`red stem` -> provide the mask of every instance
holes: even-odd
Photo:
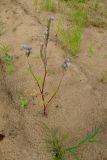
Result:
[[[27,59],[27,60],[29,67],[31,73],[33,78],[37,84],[38,87],[40,92],[43,103],[44,111],[44,115],[48,115],[46,114],[46,110],[45,99],[44,94],[44,87],[47,73],[46,66],[45,69],[45,73],[43,82],[42,89],[41,88],[39,83],[31,68],[30,65],[28,58]]]
[[[46,80],[47,72],[47,68],[45,64],[45,71],[42,85],[42,90],[41,91],[43,103],[45,103],[44,90]],[[46,115],[46,106],[47,105],[43,104],[44,108],[44,115]]]
[[[45,100],[44,95],[45,94],[41,93],[43,104],[44,111],[44,115],[47,115],[46,110]]]
[[[46,82],[47,70],[46,66],[45,65],[45,70],[44,77],[42,85],[42,93],[44,93],[45,82]]]

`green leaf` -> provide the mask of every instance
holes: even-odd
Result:
[[[21,97],[20,100],[20,104],[22,107],[26,107],[27,106],[29,102],[27,97]]]
[[[72,147],[71,147],[65,150],[67,151],[73,153],[71,152],[76,152],[78,148],[79,150],[80,146],[86,144],[86,143],[91,142],[91,143],[95,142],[96,135],[100,132],[100,128],[99,127],[94,130],[96,131],[94,131],[89,135],[87,136],[77,144]]]
[[[88,142],[89,142],[94,139],[96,135],[100,132],[100,128],[99,127],[94,130],[96,131],[94,131],[89,135],[84,138],[79,144],[82,145],[80,144],[84,144]]]
[[[8,63],[13,63],[13,56],[12,56],[7,53],[5,53],[4,58]]]

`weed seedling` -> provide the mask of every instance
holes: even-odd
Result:
[[[27,97],[20,97],[20,104],[22,107],[26,107],[27,106],[29,102]]]
[[[2,45],[0,48],[0,50],[3,54],[3,59],[6,64],[6,72],[9,74],[13,73],[15,67],[14,63],[13,56],[10,55],[9,51],[9,47],[6,45]]]
[[[88,13],[84,6],[79,1],[77,6],[77,2],[73,1],[68,1],[69,6],[67,11],[65,10],[61,17],[60,19],[59,17],[57,28],[57,36],[60,43],[62,47],[63,48],[67,49],[70,53],[71,55],[76,56],[81,50],[81,43],[83,27],[86,25],[88,17]],[[66,22],[65,19],[66,15],[67,16],[69,21],[69,25],[66,26],[64,22]],[[77,8],[75,7],[76,5],[77,7]]]
[[[97,128],[87,136],[80,141],[79,143],[75,144],[70,147],[66,148],[68,147],[65,147],[64,143],[67,137],[67,135],[62,136],[58,131],[58,129],[49,128],[45,125],[47,129],[49,134],[48,135],[48,140],[46,141],[48,145],[49,150],[52,152],[54,160],[65,160],[65,156],[70,154],[71,155],[74,157],[74,160],[80,160],[77,154],[77,153],[81,146],[82,148],[82,146],[87,144],[90,143],[96,143],[97,141],[96,137],[99,132],[100,132],[100,128],[99,127]]]
[[[63,48],[67,48],[69,52],[70,52],[72,56],[76,56],[81,50],[81,42],[82,32],[80,27],[76,25],[72,26],[74,27],[70,27],[66,29],[62,26],[61,25],[59,29],[58,27],[58,31],[59,31],[57,34],[60,42]]]

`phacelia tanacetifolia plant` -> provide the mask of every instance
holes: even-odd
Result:
[[[47,27],[47,29],[44,33],[45,37],[42,43],[41,42],[40,52],[40,56],[43,63],[44,69],[44,73],[42,83],[41,85],[37,77],[34,73],[32,69],[31,65],[29,61],[29,57],[32,52],[32,47],[29,45],[25,45],[27,44],[22,45],[22,47],[25,51],[25,56],[26,54],[28,64],[29,70],[34,80],[38,87],[41,97],[43,109],[43,114],[46,115],[47,115],[47,107],[49,104],[51,102],[58,92],[60,88],[62,80],[63,80],[64,74],[64,70],[70,66],[70,62],[67,58],[67,60],[65,59],[63,66],[64,69],[63,70],[61,78],[56,89],[53,94],[52,94],[48,100],[46,99],[45,95],[46,91],[45,87],[47,74],[47,63],[48,65],[47,60],[48,62],[47,53],[47,48],[49,40],[50,34],[50,30],[51,24],[54,19],[54,17],[53,16],[49,17]]]

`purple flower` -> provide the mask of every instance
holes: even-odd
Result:
[[[26,51],[25,52],[25,53],[28,58],[32,52],[32,47],[28,44],[22,44],[21,48]]]
[[[65,58],[63,65],[63,66],[65,69],[71,67],[72,63],[71,64],[71,59],[69,58]]]

